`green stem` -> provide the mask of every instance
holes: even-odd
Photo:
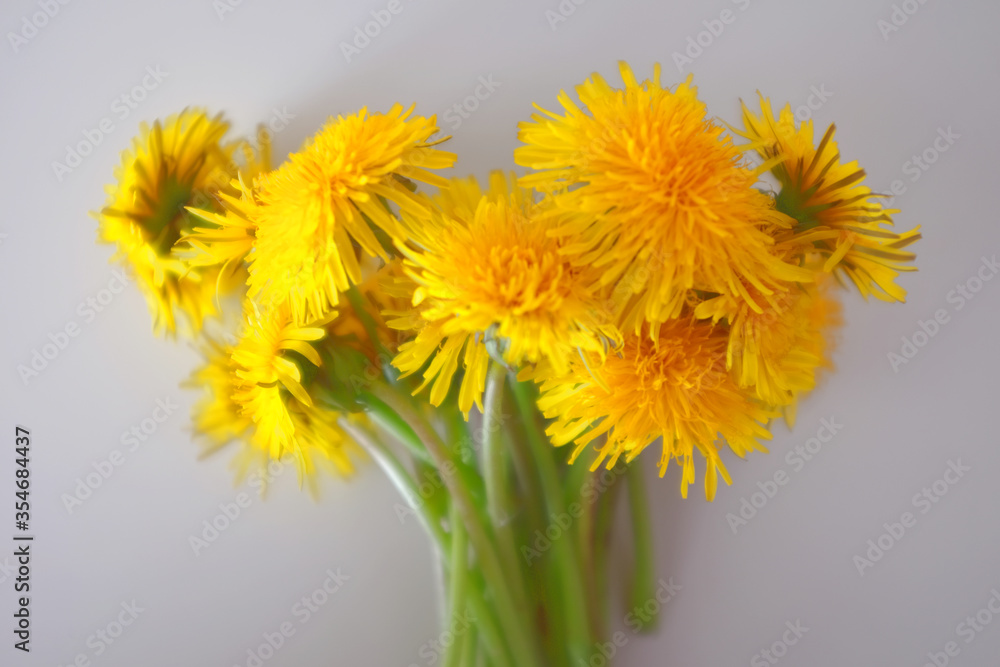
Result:
[[[365,331],[376,350],[377,356],[381,359],[390,360],[392,356],[382,343],[379,337],[376,324],[365,306],[364,297],[356,285],[352,285],[346,292],[348,299]],[[398,374],[391,367],[382,369],[387,378],[394,378]],[[384,365],[389,366],[388,361]]]
[[[477,632],[477,627],[474,622],[468,629],[466,633],[463,637],[462,645],[462,649],[459,655],[459,661],[457,664],[461,667],[470,667],[474,665],[476,660],[478,639]]]
[[[434,543],[442,558],[446,553],[451,540],[440,524],[440,518],[429,512],[426,504],[419,501],[420,495],[417,487],[412,478],[396,457],[375,438],[363,428],[342,417],[338,422],[341,428],[356,442],[363,447],[383,471],[400,493],[403,498],[415,513],[421,523],[433,539]]]
[[[468,548],[465,531],[454,503],[452,503],[450,513],[450,524],[452,536],[450,578],[448,586],[448,612],[451,619],[461,619],[466,613],[467,556]],[[453,642],[447,650],[441,664],[445,667],[462,667],[461,654],[466,641],[464,635]]]
[[[450,535],[441,528],[441,516],[433,513],[427,504],[418,502],[419,491],[411,476],[393,454],[366,430],[352,423],[347,418],[341,418],[338,423],[349,436],[369,453],[413,510],[431,538],[440,559],[454,576],[454,569],[449,548],[454,549]],[[467,600],[473,612],[478,628],[482,632],[486,648],[496,663],[505,664],[508,660],[504,651],[504,644],[490,608],[485,602],[481,585],[467,586],[468,593]],[[467,578],[475,576],[467,568],[463,568]]]
[[[583,497],[584,484],[576,474],[569,474],[572,485],[568,490],[572,497],[576,493],[574,502],[582,502],[583,508],[579,521],[579,548],[584,579],[592,584],[586,588],[588,603],[588,616],[592,637],[601,640],[605,639],[606,629],[602,607],[603,600],[600,571],[597,566],[598,558],[595,552],[603,546],[596,541],[596,514],[603,495],[597,492],[594,486],[594,497]],[[574,465],[574,470],[587,468],[586,463],[578,459]],[[589,473],[582,479],[589,481],[593,479],[593,474]]]
[[[535,553],[535,542],[539,533],[545,533],[545,504],[537,471],[537,465],[527,444],[528,428],[520,419],[512,419],[504,430],[504,444],[506,451],[510,452],[519,489],[517,517],[511,526],[521,556],[518,560],[532,607],[545,613],[538,620],[541,638],[550,667],[561,667],[566,664],[565,639],[562,635],[562,623],[551,623],[549,619],[562,617],[560,586],[556,578],[549,573],[546,567],[533,567],[535,559],[544,560],[544,556]],[[512,401],[513,393],[509,388],[511,383],[507,383],[509,397],[504,399]]]
[[[502,664],[509,659],[494,611],[486,604],[484,593],[484,585],[473,576],[466,567],[466,576],[474,584],[468,587],[467,603],[473,615],[469,630],[475,628],[482,633],[483,644],[486,649],[485,654],[489,656],[494,663]],[[462,667],[469,663],[461,662]]]
[[[570,667],[569,657],[567,653],[567,633],[563,619],[567,616],[566,605],[559,569],[562,565],[543,547],[547,522],[552,520],[546,516],[546,503],[538,473],[539,466],[533,450],[528,446],[529,438],[538,437],[539,432],[534,419],[529,420],[523,419],[516,420],[514,432],[510,434],[510,448],[523,491],[524,526],[520,533],[522,550],[526,547],[524,563],[525,575],[529,580],[530,589],[534,595],[534,604],[543,612],[539,622],[542,626],[541,633],[550,667]],[[557,458],[555,448],[545,446],[542,438],[543,450],[551,457]],[[515,399],[516,380],[510,392]],[[558,539],[572,539],[571,534]]]
[[[596,472],[590,470],[590,463],[581,456],[571,463],[567,462],[566,501],[567,504],[580,500],[585,486],[595,489],[595,492],[600,489],[600,485],[594,484],[594,480],[600,469]],[[599,496],[599,493],[595,493],[593,497],[594,503]]]
[[[374,422],[404,445],[410,454],[420,461],[429,465],[435,464],[418,436],[408,423],[403,419],[383,401],[368,392],[364,392],[359,395],[359,399],[368,411]]]
[[[621,487],[620,478],[624,473],[619,464],[610,471],[615,475],[609,487],[602,489],[595,519],[593,542],[595,577],[595,586],[598,596],[600,613],[597,621],[602,629],[602,635],[607,632],[608,624],[607,606],[610,593],[609,588],[607,562],[608,564],[611,538],[611,531],[614,521],[614,513]],[[593,478],[597,480],[602,473],[600,470],[593,473]],[[595,488],[602,488],[596,484]]]
[[[654,597],[656,588],[655,577],[654,550],[651,524],[642,469],[640,465],[634,463],[628,466],[628,495],[634,544],[634,556],[635,560],[634,575],[630,592],[630,607],[643,606]],[[643,632],[655,628],[658,618],[654,615],[642,628]]]
[[[508,442],[516,475],[520,483],[522,492],[521,503],[521,509],[527,516],[527,522],[530,528],[529,534],[535,529],[545,530],[544,501],[537,472],[537,467],[527,443],[529,426],[518,423],[513,431],[508,431]]]
[[[532,634],[524,623],[529,610],[518,609],[511,595],[496,550],[496,543],[483,521],[474,503],[469,490],[454,474],[456,466],[445,444],[431,426],[408,403],[387,387],[376,385],[373,389],[374,395],[383,401],[408,423],[424,444],[434,461],[467,529],[470,542],[477,555],[484,576],[493,595],[497,613],[508,638],[515,665],[527,667],[540,664]]]
[[[401,442],[420,464],[437,468],[421,439],[408,422],[393,409],[372,393],[362,391],[357,400],[365,406],[374,422]],[[483,497],[482,481],[471,466],[459,457],[454,457],[454,464],[462,481],[477,499]],[[391,387],[385,386],[384,391],[394,391]]]
[[[511,507],[508,492],[507,472],[501,438],[499,433],[501,426],[497,418],[502,408],[503,386],[507,370],[493,362],[487,376],[484,398],[484,408],[482,422],[483,444],[483,463],[487,494],[487,508],[491,522],[498,535],[502,532],[509,536],[509,530],[501,531],[501,527],[509,525]]]
[[[515,606],[526,611],[533,619],[533,608],[529,603],[523,574],[512,528],[514,511],[510,496],[510,480],[501,431],[502,425],[500,421],[507,370],[499,364],[492,363],[486,379],[482,425],[483,439],[483,471],[486,482],[488,515],[495,534],[501,558],[501,567],[505,568],[505,573]]]
[[[588,662],[591,638],[588,627],[587,601],[582,589],[591,583],[584,581],[571,535],[562,535],[552,543],[554,569],[560,583],[563,606],[563,616],[551,619],[553,623],[564,623],[566,630],[566,642],[572,665]],[[528,383],[514,384],[513,391],[518,410],[528,432],[528,442],[534,454],[549,517],[568,517],[564,500],[564,491],[554,461],[551,445],[538,424],[537,414]]]

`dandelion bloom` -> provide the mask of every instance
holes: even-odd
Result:
[[[230,125],[220,116],[210,117],[202,110],[192,109],[156,122],[151,126],[143,125],[130,150],[123,151],[121,163],[115,170],[116,183],[108,187],[108,204],[98,213],[100,241],[117,245],[116,257],[131,269],[150,307],[156,333],[176,334],[178,312],[185,314],[193,332],[200,330],[205,317],[215,312],[214,299],[220,277],[218,268],[191,267],[175,250],[176,241],[194,229],[197,220],[186,208],[192,206],[211,207],[217,193],[230,182],[233,153],[239,144],[222,141]]]
[[[203,453],[208,454],[234,440],[242,439],[252,427],[252,420],[243,414],[241,406],[233,400],[235,364],[232,359],[232,346],[224,345],[210,340],[203,347],[202,351],[205,358],[205,364],[195,371],[185,385],[202,391],[202,397],[196,402],[192,410],[193,423],[198,434],[208,441]]]
[[[568,360],[582,352],[604,353],[609,340],[618,336],[589,288],[596,280],[587,268],[574,266],[561,251],[564,242],[551,234],[554,219],[540,214],[529,193],[499,172],[493,172],[488,191],[483,193],[474,179],[456,181],[442,191],[435,216],[422,220],[403,219],[411,229],[407,239],[397,244],[404,257],[403,269],[412,283],[414,312],[397,318],[394,324],[416,331],[414,340],[401,344],[394,365],[407,374],[415,373],[431,360],[418,391],[433,382],[429,401],[436,406],[444,399],[461,359],[465,369],[458,406],[466,414],[474,403],[480,406],[490,355],[513,367],[546,361],[561,371],[568,370]]]
[[[770,197],[754,188],[760,172],[745,165],[744,148],[735,145],[722,126],[709,118],[689,79],[672,91],[660,85],[660,66],[655,67],[653,79],[639,83],[626,63],[620,63],[625,90],[614,89],[597,73],[576,89],[583,109],[561,92],[562,115],[542,110],[520,126],[520,139],[525,145],[514,150],[516,163],[537,170],[520,181],[553,196],[554,206],[565,219],[552,233],[565,239],[563,250],[577,264],[601,269],[601,286],[621,281],[641,296],[625,319],[630,329],[637,330],[646,322],[658,323],[679,316],[690,288],[737,295],[758,311],[781,280],[807,280],[809,276],[798,267],[784,262],[770,251],[773,227],[790,228],[794,221],[775,210]]]
[[[797,397],[815,388],[819,372],[831,366],[830,354],[834,334],[842,323],[840,304],[834,293],[833,278],[815,282],[789,285],[761,314],[749,309],[743,301],[727,295],[716,296],[699,303],[694,312],[697,317],[726,322],[729,331],[726,355],[726,363],[739,387],[752,389],[758,399],[771,406],[783,408],[789,422],[793,424]]]
[[[250,435],[244,440],[247,446],[239,460],[241,475],[252,461],[280,460],[289,455],[296,464],[300,481],[312,478],[318,460],[327,460],[346,473],[352,469],[345,452],[349,441],[337,425],[337,414],[317,406],[309,392],[307,379],[312,378],[323,361],[313,344],[326,336],[325,327],[334,314],[305,326],[293,322],[287,305],[271,309],[261,309],[250,303],[247,308],[243,332],[231,353],[231,388],[229,394],[217,390],[214,402],[207,405],[213,409],[230,411],[229,401],[236,405],[243,423],[250,423]]]
[[[916,270],[911,264],[916,256],[904,248],[920,238],[919,227],[901,234],[888,229],[897,210],[884,208],[873,191],[862,183],[866,175],[856,162],[842,163],[837,145],[833,138],[836,126],[831,125],[815,145],[812,120],[797,125],[789,104],[775,117],[769,100],[761,96],[761,113],[757,116],[743,104],[743,130],[740,134],[751,141],[750,145],[765,159],[781,188],[776,200],[777,208],[795,220],[795,225],[783,238],[788,242],[800,244],[804,251],[820,255],[822,270],[835,273],[853,283],[865,298],[871,295],[886,301],[904,301],[906,292],[894,282],[900,272]]]
[[[339,303],[339,293],[363,279],[355,244],[366,255],[388,259],[388,254],[377,233],[399,234],[398,222],[386,205],[389,201],[405,212],[419,217],[429,212],[425,199],[410,190],[410,180],[441,186],[447,181],[429,170],[452,166],[455,155],[435,149],[428,139],[438,131],[434,117],[411,116],[412,110],[396,105],[386,114],[370,114],[364,109],[354,115],[331,119],[305,146],[274,171],[258,179],[249,212],[255,228],[255,240],[249,268],[249,295],[262,303],[289,303],[293,319],[299,323],[322,317]]]
[[[532,375],[541,384],[538,405],[546,417],[554,420],[548,431],[555,446],[574,443],[573,460],[593,442],[597,452],[592,468],[604,463],[610,468],[622,457],[629,462],[660,436],[663,448],[659,466],[662,477],[672,459],[682,466],[681,491],[686,498],[688,485],[695,480],[693,455],[696,450],[706,458],[705,489],[708,499],[714,499],[718,475],[728,483],[732,482],[720,457],[718,441],[720,437],[740,457],[753,450],[767,451],[758,440],[771,438],[766,426],[774,412],[738,385],[726,366],[727,334],[724,328],[686,316],[662,323],[654,340],[647,331],[626,334],[621,354],[610,354],[596,371],[579,362],[566,376],[546,370]]]

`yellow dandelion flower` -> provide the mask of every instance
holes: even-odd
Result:
[[[188,387],[201,390],[203,395],[192,409],[193,421],[196,431],[207,439],[208,443],[203,453],[208,454],[234,440],[242,439],[252,426],[252,421],[242,413],[241,407],[233,400],[235,364],[232,359],[232,347],[210,341],[205,347],[204,352],[206,359],[204,366],[194,372],[191,378],[184,385]]]
[[[771,167],[771,171],[782,187],[776,200],[777,208],[797,220],[787,240],[801,244],[805,250],[818,253],[823,257],[822,269],[850,280],[866,298],[870,295],[885,301],[904,301],[906,292],[894,282],[900,272],[916,270],[910,263],[916,255],[903,249],[920,238],[919,227],[903,233],[897,233],[885,228],[892,225],[891,215],[899,210],[884,208],[875,193],[862,183],[866,175],[857,162],[841,163],[839,149],[833,139],[835,128],[832,124],[815,145],[812,120],[797,124],[789,104],[775,117],[769,100],[761,96],[761,115],[755,115],[743,104],[743,131],[739,132]]]
[[[411,116],[412,110],[396,104],[387,114],[370,114],[364,109],[355,115],[333,119],[301,149],[274,171],[258,179],[252,219],[256,226],[254,250],[250,258],[249,295],[264,303],[289,302],[294,320],[299,323],[324,316],[339,301],[339,293],[363,280],[354,244],[366,255],[389,258],[375,231],[398,234],[398,222],[385,206],[389,201],[411,215],[426,215],[429,209],[423,198],[408,189],[406,179],[442,186],[446,180],[428,170],[452,166],[455,154],[434,149],[429,137],[438,131],[433,117]]]
[[[174,251],[175,242],[194,228],[194,218],[185,207],[207,205],[230,176],[228,170],[236,144],[222,142],[229,125],[220,116],[210,117],[203,111],[194,109],[182,112],[150,127],[144,124],[131,149],[123,152],[121,164],[115,170],[116,183],[108,187],[108,202],[98,215],[100,241],[117,245],[116,259],[131,268],[150,306],[156,332],[174,334],[177,326],[176,312],[184,312],[194,331],[199,330],[205,317],[214,312],[213,302],[218,276],[217,270],[193,270]]]
[[[646,331],[626,334],[621,356],[610,353],[596,372],[603,382],[597,382],[588,367],[576,363],[569,374],[534,373],[532,378],[541,383],[538,405],[546,417],[555,420],[548,430],[554,445],[574,444],[573,461],[593,441],[598,453],[592,469],[604,463],[611,468],[623,455],[628,462],[661,436],[663,449],[659,465],[661,478],[673,458],[682,466],[681,494],[686,498],[688,485],[695,480],[693,454],[697,449],[707,460],[705,487],[707,499],[713,500],[720,475],[728,485],[732,481],[719,455],[719,437],[740,457],[753,450],[767,451],[757,440],[771,438],[765,424],[774,414],[736,383],[726,367],[727,332],[723,328],[686,316],[662,323],[654,341]]]
[[[198,267],[221,266],[223,271],[236,269],[245,261],[253,247],[256,231],[253,214],[259,204],[253,186],[257,179],[272,170],[270,134],[264,126],[260,126],[256,135],[257,144],[256,148],[247,141],[240,142],[238,148],[243,157],[243,164],[233,164],[230,168],[236,170],[237,178],[225,180],[216,196],[218,201],[210,208],[188,207],[189,212],[198,218],[198,225],[188,234],[180,239],[181,251],[189,265]],[[190,249],[185,253],[184,244]]]
[[[522,178],[521,183],[551,194],[565,221],[552,232],[567,239],[563,252],[572,255],[576,263],[600,268],[602,286],[620,281],[643,293],[632,328],[639,329],[643,321],[658,322],[679,316],[690,288],[741,295],[756,310],[761,306],[742,285],[749,284],[760,296],[769,297],[779,280],[809,280],[800,268],[780,261],[769,249],[774,239],[765,231],[772,226],[789,228],[794,222],[774,209],[771,198],[753,188],[760,173],[745,166],[744,147],[735,146],[721,125],[708,118],[690,78],[672,92],[660,85],[660,66],[655,66],[653,79],[639,83],[626,63],[619,64],[625,90],[615,90],[598,73],[576,89],[583,110],[564,92],[559,96],[565,115],[543,111],[520,125],[520,139],[525,145],[515,150],[515,162],[538,171]]]
[[[189,266],[221,266],[221,272],[240,266],[253,249],[256,233],[256,225],[253,219],[253,213],[259,204],[253,189],[247,186],[242,177],[232,180],[231,186],[237,193],[219,192],[218,198],[222,211],[190,208],[190,212],[199,219],[199,226],[194,227],[191,233],[181,239],[192,250],[185,256]]]
[[[303,473],[310,486],[310,491],[315,495],[317,491],[316,485],[317,467],[329,474],[348,475],[354,473],[354,466],[351,456],[359,455],[361,450],[339,424],[341,413],[317,407],[293,403],[291,415],[299,447],[304,453],[303,459],[305,468]],[[365,421],[364,415],[359,413],[346,417],[351,421]]]
[[[417,330],[414,340],[403,344],[393,364],[407,375],[417,372],[432,358],[417,393],[433,381],[429,401],[438,406],[447,393],[461,358],[465,369],[458,407],[467,414],[473,403],[480,406],[488,361],[491,354],[514,367],[546,361],[565,372],[570,358],[582,352],[604,353],[608,338],[618,338],[610,324],[602,320],[589,288],[594,281],[583,267],[574,267],[561,252],[562,242],[550,234],[552,218],[537,218],[530,194],[513,184],[501,171],[493,173],[488,191],[482,194],[474,179],[459,181],[445,190],[439,214],[424,220],[403,217],[412,229],[408,239],[397,243],[404,258],[404,270],[415,286],[413,300],[420,322],[411,325]]]
[[[419,311],[411,307],[415,285],[405,274],[402,259],[397,256],[376,270],[357,287],[362,297],[350,312],[348,317],[341,317],[333,323],[337,327],[330,332],[338,336],[347,327],[352,327],[359,340],[365,342],[362,350],[374,364],[380,367],[392,360],[383,358],[385,353],[395,354],[407,333],[419,324],[390,326],[389,317],[413,317],[412,323],[420,320]],[[369,318],[371,330],[365,329],[363,318]],[[340,324],[343,319],[350,324]]]
[[[249,442],[258,453],[276,461],[290,454],[297,466],[300,482],[314,471],[313,456],[319,452],[329,459],[333,455],[325,449],[341,447],[341,440],[325,442],[310,430],[310,424],[333,428],[336,421],[324,420],[316,411],[313,401],[303,384],[306,374],[314,375],[314,368],[321,365],[321,357],[311,343],[324,338],[326,321],[317,321],[305,326],[293,323],[288,305],[262,311],[251,304],[245,319],[245,329],[232,354],[234,388],[232,399],[240,408],[241,414],[252,422],[253,429]]]
[[[362,451],[341,427],[339,421],[342,417],[341,413],[312,406],[304,406],[292,400],[287,407],[301,457],[295,457],[300,485],[306,485],[311,495],[318,497],[318,470],[331,475],[348,475],[354,473],[354,464],[351,457],[359,455]],[[271,478],[281,473],[275,466],[276,459],[271,458],[268,453],[256,447],[250,441],[244,440],[233,461],[237,480],[244,480],[250,471],[256,470],[265,490]],[[364,415],[349,415],[348,419],[352,421],[364,421]]]
[[[414,306],[414,299],[417,289],[417,284],[406,272],[402,258],[397,257],[387,265],[379,274],[376,289],[381,296],[378,302],[383,320],[388,328],[395,333],[395,344],[394,348],[397,352],[404,346],[411,347],[413,339],[430,323],[422,315],[422,310],[427,306],[423,302]]]
[[[816,386],[818,371],[831,367],[830,356],[833,332],[842,324],[839,302],[833,293],[832,278],[811,283],[790,285],[761,313],[754,312],[742,301],[727,295],[716,296],[699,304],[695,310],[695,317],[726,321],[729,331],[726,362],[739,386],[753,389],[757,397],[766,404],[784,409],[789,422],[793,424],[796,399]]]

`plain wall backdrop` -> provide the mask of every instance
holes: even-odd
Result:
[[[596,71],[618,85],[617,60],[626,59],[642,79],[660,62],[666,83],[693,77],[712,114],[737,123],[740,97],[754,104],[757,90],[814,118],[820,131],[834,121],[843,157],[860,161],[873,188],[886,193],[899,180],[897,228],[922,225],[924,239],[917,244],[919,272],[899,279],[910,295],[906,304],[865,303],[855,292],[844,292],[846,323],[835,357],[838,370],[802,403],[794,431],[776,422],[770,454],[725,459],[735,481],[708,504],[697,490],[681,500],[677,467],[655,480],[656,451],[647,452],[660,575],[681,587],[666,606],[658,634],[628,638],[618,664],[687,667],[772,664],[759,653],[776,643],[782,666],[923,665],[953,642],[950,665],[998,665],[1000,620],[988,607],[1000,586],[998,402],[1000,281],[989,267],[1000,250],[997,209],[998,4],[986,0],[692,1],[555,0],[492,2],[400,0],[401,11],[356,53],[343,49],[388,1],[176,0],[169,2],[6,0],[0,10],[0,90],[4,100],[0,139],[0,299],[3,323],[0,344],[0,544],[8,545],[13,529],[14,426],[32,432],[33,640],[30,656],[13,650],[13,547],[0,545],[0,665],[68,666],[80,653],[100,667],[241,666],[269,633],[291,620],[297,630],[264,666],[428,665],[426,645],[439,637],[434,561],[418,523],[397,519],[395,491],[372,464],[348,481],[325,479],[319,504],[298,490],[293,471],[280,476],[266,501],[232,484],[228,453],[198,462],[188,415],[196,394],[178,387],[199,360],[190,344],[153,338],[146,304],[133,285],[93,312],[79,305],[117,283],[89,212],[104,204],[104,185],[140,123],[194,104],[225,112],[239,134],[276,118],[275,156],[291,152],[330,115],[416,102],[419,113],[436,114],[460,157],[455,175],[513,167],[517,122]],[[82,505],[68,512],[61,498],[117,448],[125,459]],[[188,541],[244,491],[252,500],[211,545],[196,556]],[[80,330],[38,376],[23,382],[17,368],[71,322]],[[120,435],[153,415],[159,401],[176,409],[132,452]],[[789,480],[743,525],[726,516],[738,513],[781,470]],[[331,571],[341,585],[303,624],[295,604],[324,585]],[[844,426],[807,460],[794,451],[819,434],[824,419]],[[134,603],[134,620],[110,645],[94,638],[124,611]],[[85,140],[96,145],[70,171],[57,174],[52,165]],[[492,84],[465,119],[453,111],[480,87],[481,77]],[[906,363],[893,368],[888,353],[903,353],[903,338],[925,342]],[[890,547],[870,568],[857,563],[880,540]],[[932,337],[920,333],[940,309],[948,316]],[[915,517],[901,534],[892,525],[907,511]],[[979,287],[968,301],[952,290]]]

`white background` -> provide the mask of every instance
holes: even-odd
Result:
[[[0,665],[66,666],[81,652],[100,666],[246,665],[246,652],[287,619],[295,602],[323,584],[328,567],[350,579],[265,665],[426,665],[419,648],[439,634],[432,555],[417,523],[395,518],[396,493],[372,465],[348,482],[326,479],[319,504],[297,489],[293,473],[281,477],[267,501],[255,500],[211,546],[195,557],[187,539],[236,496],[225,455],[199,463],[187,416],[194,393],[177,388],[198,359],[190,347],[153,338],[145,303],[133,286],[87,323],[77,306],[109,285],[111,248],[95,244],[96,223],[86,213],[100,207],[118,155],[143,121],[195,104],[226,112],[241,134],[279,109],[295,116],[275,141],[278,157],[294,149],[330,115],[415,101],[423,114],[441,113],[474,92],[479,76],[492,76],[500,87],[452,132],[459,173],[511,167],[517,122],[596,70],[618,84],[616,60],[627,59],[643,78],[659,60],[670,83],[691,73],[712,114],[737,122],[739,98],[754,100],[758,88],[777,101],[806,104],[814,86],[832,94],[813,114],[821,128],[836,121],[843,156],[860,161],[877,191],[904,180],[899,229],[922,225],[925,238],[916,247],[920,272],[901,278],[911,298],[893,306],[845,294],[847,325],[835,358],[839,371],[803,403],[794,433],[777,423],[771,454],[727,459],[735,485],[721,488],[714,503],[679,497],[677,467],[656,481],[654,451],[647,458],[661,574],[684,587],[667,606],[658,635],[628,639],[620,665],[746,666],[797,620],[810,629],[780,660],[780,665],[921,665],[953,639],[961,650],[952,665],[998,665],[1000,618],[971,636],[956,634],[958,625],[984,607],[1000,582],[998,402],[1000,279],[989,282],[959,311],[947,293],[977,274],[982,258],[1000,252],[997,200],[998,4],[928,0],[886,39],[877,22],[894,14],[890,0],[827,2],[753,0],[674,3],[589,0],[553,28],[545,12],[558,10],[557,0],[482,3],[413,0],[349,63],[339,47],[387,3],[246,0],[221,18],[210,0],[144,2],[73,0],[15,52],[6,36],[0,50],[4,122],[0,126],[2,362],[0,366],[0,541],[12,531],[14,424],[30,427],[33,438],[33,651],[28,657],[10,648],[14,596],[10,571],[0,569]],[[150,416],[159,398],[181,407],[71,515],[59,498],[120,445],[120,434]],[[16,369],[71,320],[82,330],[39,376],[24,384]],[[791,480],[735,535],[725,517],[779,469]],[[853,559],[907,510],[918,522],[862,577]],[[951,319],[912,360],[894,372],[886,357],[942,307]],[[114,130],[60,183],[51,165],[108,116]],[[784,459],[830,416],[845,428],[799,471]],[[144,611],[100,657],[86,641],[133,599]],[[726,8],[736,17],[681,73],[672,57]],[[911,500],[958,459],[971,470],[923,515]],[[141,82],[147,66],[159,67],[168,76],[122,121],[111,105]],[[915,183],[905,164],[950,127],[959,137]],[[40,9],[30,0],[4,0],[0,21],[4,35]]]

